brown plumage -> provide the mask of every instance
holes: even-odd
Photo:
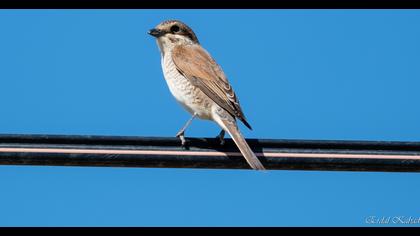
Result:
[[[208,97],[234,117],[238,118],[240,120],[250,129],[252,129],[241,109],[239,102],[233,89],[219,65],[215,61],[202,47],[195,45],[176,45],[172,51],[172,57],[174,62],[178,69],[185,77],[189,79],[191,83],[201,89]]]

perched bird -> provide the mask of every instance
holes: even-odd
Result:
[[[157,39],[157,43],[161,53],[161,63],[164,77],[171,92],[175,98],[192,116],[176,136],[180,138],[183,146],[185,143],[185,138],[184,133],[187,128],[195,117],[216,122],[223,129],[218,136],[223,144],[225,131],[231,136],[248,163],[253,169],[262,170],[265,168],[250,148],[239,130],[236,122],[236,118],[240,120],[250,129],[251,128],[244,115],[234,91],[221,68],[204,48],[200,44],[197,37],[190,27],[178,20],[169,20],[161,23],[149,31],[148,33]]]

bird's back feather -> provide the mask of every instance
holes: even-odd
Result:
[[[252,129],[245,117],[235,93],[233,89],[219,65],[215,61],[208,52],[199,45],[176,45],[172,51],[172,58],[177,68],[185,77],[189,79],[194,86],[196,86],[211,99],[230,114],[240,120],[250,129]]]

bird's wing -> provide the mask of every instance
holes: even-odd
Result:
[[[179,45],[174,47],[172,53],[172,57],[178,71],[186,77],[193,85],[197,87],[217,104],[233,116],[241,120],[248,128],[252,129],[245,117],[243,113],[238,100],[232,87],[229,83],[224,73],[220,67],[210,55],[208,52],[198,45]]]

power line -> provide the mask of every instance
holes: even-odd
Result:
[[[194,168],[249,169],[249,167],[231,139],[227,139],[223,146],[219,144],[219,140],[214,138],[187,138],[189,148],[181,148],[178,138],[158,137],[145,137],[70,135],[24,135],[2,134],[0,138],[0,165],[29,165],[52,166],[85,166],[108,167],[146,167],[169,168]],[[420,142],[349,141],[297,140],[247,139],[248,143],[267,169],[276,170],[285,170],[366,171],[413,172],[420,172]]]

